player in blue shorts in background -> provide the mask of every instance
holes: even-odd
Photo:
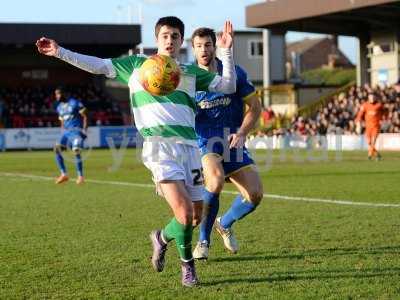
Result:
[[[76,184],[80,184],[84,183],[83,170],[83,164],[81,156],[81,151],[86,135],[88,124],[87,120],[86,109],[81,102],[73,98],[67,98],[61,88],[57,88],[54,93],[58,104],[56,109],[61,123],[62,135],[60,139],[56,144],[54,148],[57,164],[61,174],[60,176],[56,178],[56,185],[65,182],[69,179],[62,154],[62,151],[70,147],[74,153],[75,157],[77,176]]]
[[[210,235],[214,222],[216,229],[223,239],[225,248],[232,253],[238,252],[238,245],[231,228],[234,223],[254,211],[262,199],[263,195],[263,188],[260,178],[250,154],[244,145],[247,134],[255,127],[261,112],[261,104],[255,93],[255,87],[248,81],[246,71],[235,65],[237,77],[237,88],[234,94],[226,94],[211,92],[196,92],[197,113],[196,118],[196,131],[201,152],[205,183],[205,190],[202,202],[194,202],[194,215],[199,217],[203,208],[203,219],[200,225],[199,240],[193,253],[195,259],[207,259],[210,245]],[[207,28],[199,28],[192,34],[192,45],[197,64],[202,68],[221,74],[222,70],[222,65],[220,60],[216,58],[216,36],[214,30]],[[219,208],[219,196],[223,188],[226,179],[235,185],[239,192],[228,211],[220,217],[216,219]],[[244,112],[245,105],[249,106],[248,111]]]

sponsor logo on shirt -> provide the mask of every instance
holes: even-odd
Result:
[[[208,109],[213,108],[219,106],[228,106],[231,102],[232,101],[230,97],[222,97],[211,101],[203,100],[199,102],[198,103],[199,108],[202,109]]]

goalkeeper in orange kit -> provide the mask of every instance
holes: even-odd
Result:
[[[357,133],[361,133],[361,121],[365,120],[365,135],[367,140],[368,146],[368,159],[373,159],[371,158],[376,157],[377,161],[381,159],[381,155],[376,149],[375,145],[380,131],[380,124],[382,117],[384,113],[384,108],[382,103],[378,102],[375,94],[371,92],[368,95],[368,101],[362,104],[360,109],[356,117]]]

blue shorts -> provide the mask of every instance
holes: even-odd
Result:
[[[69,147],[73,149],[71,150],[82,149],[83,147],[84,141],[86,137],[82,132],[78,131],[65,131],[62,135],[58,143],[57,144],[62,146],[66,148]]]
[[[253,160],[250,153],[246,147],[240,148],[233,148],[229,149],[229,145],[228,143],[224,146],[221,142],[217,142],[207,147],[208,140],[201,138],[199,141],[199,145],[202,158],[203,157],[208,154],[213,153],[219,155],[222,159],[221,163],[226,177],[228,177],[240,169],[247,166],[254,164]],[[223,152],[226,148],[225,153]]]

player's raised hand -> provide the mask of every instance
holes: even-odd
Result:
[[[221,34],[219,36],[218,34],[216,45],[217,43],[217,47],[222,48],[231,48],[233,43],[233,26],[231,22],[229,21],[225,21],[223,30]]]
[[[36,45],[39,52],[42,54],[49,56],[56,56],[59,48],[59,45],[54,40],[43,37],[40,38],[40,39],[36,41]]]

